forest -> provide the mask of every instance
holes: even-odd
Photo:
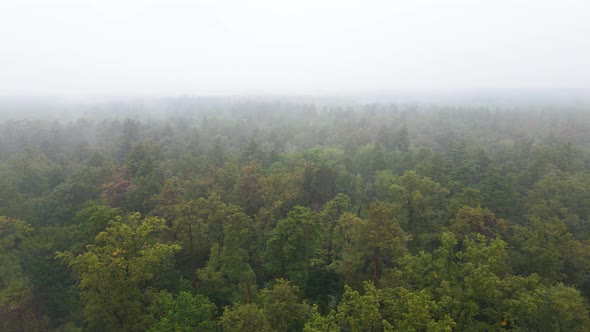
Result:
[[[0,331],[302,331],[311,332],[362,331],[590,331],[590,113],[583,106],[452,106],[440,104],[321,102],[301,100],[178,97],[154,101],[131,100],[87,105],[76,111],[59,113],[59,104],[48,113],[34,111],[6,113],[0,119]]]

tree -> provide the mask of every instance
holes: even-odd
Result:
[[[504,175],[496,170],[491,170],[489,176],[478,185],[477,189],[479,189],[482,195],[482,206],[488,208],[501,218],[505,218],[514,220],[520,217],[519,207],[521,198],[516,190],[513,177],[509,175]]]
[[[506,221],[495,217],[494,213],[487,209],[479,207],[470,207],[466,206],[459,209],[455,219],[450,227],[458,239],[462,240],[466,236],[472,236],[476,234],[483,234],[487,239],[500,238],[505,234],[508,229],[508,226]]]
[[[158,174],[158,172],[149,173],[151,174],[134,179],[133,184],[126,193],[126,207],[128,211],[137,211],[144,214],[148,214],[154,207],[156,202],[155,200],[157,196],[162,190],[164,180],[162,174]]]
[[[371,166],[370,165],[371,171],[371,176],[374,177],[374,176],[377,171],[384,170],[386,167],[385,162],[385,158],[383,150],[381,144],[377,142],[374,143],[372,154],[373,152],[373,157],[371,161],[370,160]]]
[[[362,295],[358,292],[345,285],[345,291],[338,305],[337,310],[331,314],[334,318],[341,330],[346,331],[370,331],[381,332],[393,331],[392,327],[388,321],[383,319],[380,310],[380,302],[381,292],[370,283],[365,283],[364,288],[365,294]]]
[[[24,331],[26,326],[30,329],[34,328],[25,322],[32,318],[26,317],[30,314],[31,308],[32,286],[21,265],[20,259],[17,251],[21,242],[30,236],[33,230],[26,222],[20,220],[7,218],[0,215],[0,264],[2,267],[0,270],[0,317],[3,321],[0,326],[4,330],[17,330]]]
[[[118,208],[122,208],[126,206],[127,200],[126,196],[128,191],[133,188],[131,181],[127,177],[125,168],[114,166],[112,166],[112,181],[107,183],[103,185],[103,191],[101,195],[111,207]]]
[[[587,292],[590,285],[587,279],[588,272],[586,267],[590,261],[590,257],[587,246],[574,238],[573,234],[569,233],[564,222],[554,218],[544,220],[532,216],[525,224],[514,226],[514,234],[511,242],[514,249],[512,262],[515,272],[524,275],[535,273],[548,280],[563,282],[574,285]]]
[[[472,188],[462,188],[461,190],[452,196],[449,203],[451,211],[455,212],[460,210],[461,208],[468,207],[475,208],[480,207],[481,203],[481,195],[480,191]]]
[[[176,332],[205,331],[216,331],[217,323],[214,318],[216,313],[216,306],[205,297],[201,295],[194,296],[189,292],[181,292],[176,295],[164,291],[160,291],[149,308],[150,312],[155,318],[148,331],[152,332]]]
[[[379,202],[372,202],[369,207],[367,220],[350,218],[350,216],[342,216],[350,220],[350,241],[343,250],[342,260],[339,264],[340,269],[344,275],[346,281],[350,284],[358,285],[359,281],[367,280],[370,274],[372,282],[377,286],[385,268],[392,267],[395,261],[403,256],[406,252],[406,246],[407,238],[405,233],[394,218],[394,210],[392,206]],[[347,222],[342,220],[343,226]]]
[[[243,151],[240,158],[241,163],[246,164],[247,164],[253,161],[257,161],[260,162],[262,158],[262,153],[259,149],[258,144],[253,140],[255,139],[251,138],[250,141],[246,147]]]
[[[309,309],[308,304],[299,302],[299,288],[293,285],[288,281],[284,279],[277,279],[272,288],[262,290],[260,295],[263,309],[271,327],[276,331],[300,331],[304,325]]]
[[[51,225],[38,228],[20,243],[19,255],[24,274],[31,285],[34,305],[35,304],[37,315],[42,314],[49,318],[52,324],[59,325],[69,322],[76,325],[82,325],[82,310],[76,286],[77,282],[68,267],[55,259],[56,251],[70,250],[75,253],[84,252],[86,245],[93,242],[95,237],[102,229],[95,233],[84,224],[67,226],[59,225]]]
[[[311,202],[310,206],[315,209],[318,209],[331,199],[336,195],[336,175],[333,169],[325,165],[320,165],[318,169],[314,172],[313,177],[313,183],[311,189]]]
[[[250,253],[254,243],[253,233],[254,229],[253,221],[240,209],[236,206],[229,206],[224,227],[224,240],[220,258],[221,262],[221,269],[226,279],[226,284],[233,285],[233,300],[236,301],[247,299],[248,303],[252,303],[253,294],[253,288],[256,288],[256,276],[250,264]]]
[[[456,325],[448,313],[444,313],[441,309],[442,306],[433,299],[430,290],[426,289],[422,289],[413,291],[402,287],[384,289],[381,296],[383,305],[382,312],[382,316],[389,321],[396,331],[438,331],[451,332]]]
[[[450,192],[445,188],[428,178],[419,176],[415,171],[408,171],[401,176],[395,179],[391,189],[393,192],[394,202],[399,208],[400,215],[399,216],[407,230],[413,236],[412,247],[421,249],[428,248],[427,246],[441,229],[448,217],[449,213],[447,196]]]
[[[404,125],[397,134],[397,136],[395,140],[396,145],[399,150],[403,152],[408,152],[410,146],[409,135],[408,131],[407,126]]]
[[[259,210],[257,218],[263,223],[262,228],[264,233],[266,233],[276,226],[276,222],[281,218],[285,216],[290,209],[295,205],[298,200],[301,200],[303,189],[301,185],[303,181],[303,169],[290,170],[276,162],[271,168],[268,174],[262,177],[259,182],[260,188],[260,196],[263,202],[263,207]]]
[[[393,201],[393,192],[391,189],[391,187],[394,183],[396,176],[394,176],[392,172],[388,170],[383,171],[377,171],[374,178],[374,182],[372,186],[372,198],[375,199],[386,202],[390,202]]]
[[[316,253],[319,238],[318,229],[317,215],[307,208],[298,206],[289,212],[287,218],[280,220],[277,225],[271,232],[270,236],[267,242],[265,257],[265,265],[268,272],[275,276],[288,279],[298,286],[304,289],[308,280],[310,260]]]
[[[502,322],[504,326],[509,327],[515,330],[534,331],[587,331],[590,327],[590,322],[587,305],[577,290],[560,283],[549,286],[540,283],[536,274],[527,278],[517,277],[509,278],[503,287],[506,293],[510,294],[511,299],[504,299],[502,303],[505,318]]]
[[[144,304],[153,302],[150,282],[158,271],[159,266],[181,248],[176,245],[157,243],[157,233],[165,229],[164,220],[154,217],[142,219],[139,213],[129,215],[126,221],[119,217],[112,221],[107,229],[96,236],[95,243],[87,246],[87,252],[77,255],[70,251],[59,252],[57,257],[63,260],[74,272],[79,280],[80,294],[84,309],[84,315],[90,329],[102,329],[136,331],[146,330],[150,322],[150,316]]]
[[[334,257],[340,253],[343,247],[337,245],[337,241],[335,241],[336,234],[336,229],[341,216],[350,208],[351,202],[349,197],[343,194],[338,194],[337,196],[326,204],[322,210],[319,217],[322,223],[323,232],[322,233],[323,237],[322,238],[323,247],[322,249],[325,254],[325,264],[328,265],[332,264]]]
[[[132,179],[147,176],[155,171],[158,164],[158,159],[160,159],[160,147],[145,143],[141,143],[132,147],[126,158],[126,170]]]
[[[499,239],[488,240],[480,234],[465,238],[462,248],[457,246],[457,240],[453,234],[446,232],[441,235],[441,246],[431,254],[422,252],[416,255],[407,255],[401,260],[398,268],[384,278],[391,287],[393,293],[388,294],[393,326],[397,327],[399,317],[407,317],[411,312],[404,313],[404,306],[410,304],[409,299],[414,298],[429,306],[424,313],[427,318],[427,326],[434,323],[448,330],[453,326],[457,330],[480,331],[500,330],[506,328],[521,330],[583,330],[588,328],[587,308],[582,304],[579,292],[559,284],[546,286],[535,273],[526,277],[509,275],[506,260],[507,256],[506,243]],[[404,323],[416,324],[420,321],[409,322]]]
[[[183,248],[188,251],[190,264],[190,281],[191,279],[194,294],[196,294],[198,285],[197,268],[197,249],[206,232],[207,225],[205,221],[201,220],[197,214],[197,203],[193,201],[178,203],[173,207],[174,221],[174,229],[180,236],[181,240],[184,240],[185,244]]]
[[[178,239],[182,241],[184,250],[188,253],[190,272],[189,278],[192,282],[193,287],[195,294],[197,291],[197,285],[198,281],[197,270],[199,264],[204,263],[208,254],[211,250],[212,245],[216,244],[221,248],[224,242],[224,227],[229,217],[237,213],[243,214],[239,208],[235,206],[226,204],[222,202],[219,196],[214,194],[207,198],[200,198],[196,200],[184,201],[174,206],[174,224],[173,229]]]
[[[223,148],[220,137],[217,137],[214,144],[209,150],[207,156],[208,161],[212,167],[218,168],[223,166],[225,161]]]
[[[229,332],[268,332],[273,331],[264,313],[264,311],[255,304],[240,304],[238,303],[231,306],[226,307],[223,314],[220,319],[220,324],[223,330]]]
[[[254,215],[262,205],[262,200],[260,194],[260,187],[259,182],[261,178],[261,171],[259,166],[255,160],[243,166],[237,184],[237,197],[240,204],[249,215]]]
[[[305,332],[339,332],[340,330],[333,313],[326,316],[322,316],[319,312],[317,305],[313,305],[311,309],[311,317],[306,323],[303,330]]]
[[[588,189],[590,185],[590,177],[586,174],[581,174],[574,176],[555,171],[546,175],[532,186],[525,199],[525,204],[529,215],[543,219],[557,218],[563,221],[571,233],[578,239],[584,240],[590,238],[590,225],[588,221],[590,217],[590,190]]]
[[[445,160],[443,155],[439,153],[434,153],[430,159],[418,165],[416,171],[421,175],[427,177],[431,179],[435,182],[443,185],[447,183],[447,176],[446,165]]]

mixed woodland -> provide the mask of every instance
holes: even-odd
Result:
[[[6,116],[0,123],[0,331],[458,331],[590,331],[590,111],[571,107],[471,107],[401,104],[315,103],[300,101],[178,98],[154,102],[130,101],[96,105],[63,117],[44,113]]]

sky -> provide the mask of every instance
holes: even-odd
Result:
[[[0,96],[55,95],[61,96],[96,95],[225,95],[248,94],[310,94],[405,90],[430,91],[448,91],[490,89],[590,89],[590,0],[391,0],[387,1],[305,0],[191,1],[163,0],[102,0],[94,1],[0,0]]]

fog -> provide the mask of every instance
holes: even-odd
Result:
[[[536,1],[512,0],[480,1],[441,0],[385,1],[219,1],[64,1],[0,0],[0,96],[105,96],[299,94],[337,94],[428,91],[432,93],[497,89],[584,89],[590,87],[590,19],[590,3],[584,0]]]

